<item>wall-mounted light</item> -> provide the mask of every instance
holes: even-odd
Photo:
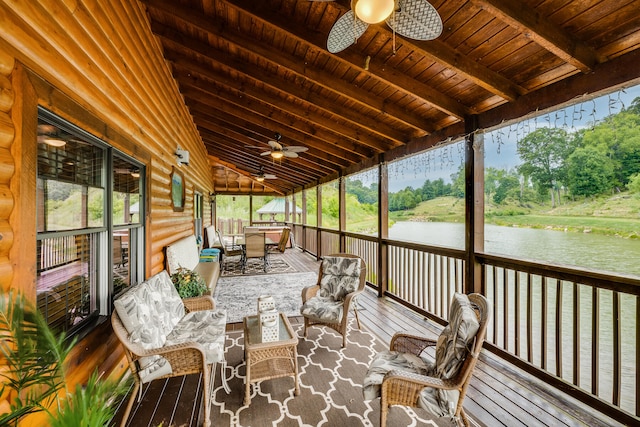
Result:
[[[176,151],[175,155],[177,156],[178,160],[178,164],[185,164],[187,167],[189,164],[189,152],[185,150],[178,148]]]

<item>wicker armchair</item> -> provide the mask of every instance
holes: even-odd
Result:
[[[142,396],[142,384],[158,379],[181,376],[197,373],[203,374],[203,393],[204,425],[210,426],[210,399],[216,363],[222,363],[222,377],[225,390],[229,392],[226,382],[224,353],[226,321],[226,313],[222,310],[215,310],[215,304],[211,296],[184,299],[180,299],[167,273],[163,271],[144,282],[131,288],[116,300],[111,319],[113,330],[123,347],[134,381],[134,386],[120,425],[125,426],[137,395],[139,400]]]
[[[477,294],[466,295],[455,294],[449,313],[449,324],[443,331],[438,340],[402,333],[395,334],[390,343],[390,350],[378,354],[371,363],[369,370],[365,378],[363,389],[366,401],[381,396],[380,426],[385,427],[389,406],[394,405],[421,407],[438,416],[450,416],[459,424],[470,426],[462,405],[470,380],[484,341],[488,322],[491,315],[490,305],[484,296]],[[430,361],[423,352],[428,348],[436,346],[436,361]]]
[[[342,347],[345,347],[349,310],[353,307],[358,327],[360,327],[355,297],[365,289],[366,266],[364,260],[358,256],[344,253],[339,253],[324,257],[319,272],[317,284],[303,289],[301,313],[304,318],[304,334],[306,338],[308,328],[313,325],[331,327],[343,336]]]

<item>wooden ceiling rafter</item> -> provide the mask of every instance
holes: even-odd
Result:
[[[266,152],[270,147],[262,140],[266,138],[271,138],[275,135],[274,126],[264,126],[255,122],[251,122],[241,117],[229,114],[224,111],[213,108],[193,99],[189,101],[189,108],[194,118],[203,117],[215,119],[233,128],[240,129],[244,129],[256,135],[261,135],[262,139],[255,145],[261,145]],[[357,163],[368,156],[359,156],[340,147],[327,144],[318,139],[315,139],[290,127],[283,127],[279,124],[274,122],[275,129],[282,134],[286,134],[287,145],[302,145],[310,148],[314,148],[319,151],[323,149],[326,153],[337,161],[342,161],[341,166],[343,167],[349,164]]]
[[[285,193],[281,190],[272,185],[268,182],[266,180],[262,182],[257,182],[252,175],[230,163],[227,162],[213,155],[209,155],[210,163],[214,163],[219,165],[227,170],[230,170],[238,174],[246,177],[252,180],[255,185],[264,187],[269,188],[273,191],[279,194],[284,195]]]
[[[174,76],[179,83],[187,88],[192,87],[211,92],[209,88],[217,86],[229,93],[235,92],[237,96],[229,96],[219,93],[220,96],[225,97],[228,101],[244,105],[254,101],[264,105],[269,105],[271,110],[279,110],[309,124],[314,127],[322,127],[339,135],[343,138],[368,147],[376,152],[383,152],[380,146],[382,140],[374,137],[362,129],[354,128],[336,118],[328,118],[317,111],[301,109],[290,101],[279,97],[277,98],[261,89],[251,86],[244,86],[237,88],[238,82],[231,77],[198,67],[194,66],[190,69],[183,69],[179,63],[173,63],[174,69]],[[184,89],[183,94],[188,91]]]
[[[372,25],[353,45],[335,55],[326,50],[327,35],[337,20],[351,7],[349,0],[326,2],[296,0],[141,0],[147,7],[150,23],[203,141],[215,172],[215,187],[232,193],[257,192],[289,193],[292,188],[306,188],[370,166],[380,160],[389,161],[420,152],[448,140],[456,140],[466,133],[464,121],[471,117],[483,128],[553,105],[564,104],[568,93],[592,93],[604,86],[636,80],[633,60],[640,54],[640,16],[634,13],[634,0],[592,0],[586,5],[578,0],[522,0],[516,7],[507,0],[430,0],[442,18],[445,32],[433,41],[417,41],[394,35],[384,24]],[[284,145],[304,145],[308,151],[279,165],[268,163],[268,156],[260,156],[262,148],[276,131],[282,133]],[[274,189],[266,189],[250,177],[264,163],[278,178],[269,183]],[[219,162],[226,162],[238,170],[217,170]]]
[[[599,61],[598,54],[590,47],[581,41],[575,38],[540,15],[536,10],[509,0],[471,0],[481,8],[525,35],[537,44],[583,72],[590,72]]]
[[[388,70],[385,64],[370,57],[368,70],[364,70],[365,57],[347,50],[329,57],[334,60],[341,61],[343,66],[359,68],[359,72],[364,73],[371,78],[378,80],[378,83],[419,98],[424,102],[445,113],[460,119],[472,112],[455,100],[429,87],[392,70]],[[250,0],[222,0],[227,4],[232,5],[263,24],[286,31],[287,36],[295,38],[298,42],[304,44],[309,48],[317,49],[319,53],[330,55],[326,49],[327,34],[312,31],[290,19],[285,19],[281,15],[271,12],[264,4]]]
[[[372,111],[376,114],[385,115],[414,129],[413,136],[420,136],[429,132],[431,124],[426,121],[411,116],[408,112],[393,106],[386,106],[383,101],[351,86],[344,82],[335,81],[332,76],[324,71],[306,67],[300,61],[261,44],[241,34],[236,34],[231,30],[225,30],[221,36],[236,49],[250,55],[258,57],[275,67],[283,67],[297,76],[309,82]],[[381,151],[406,143],[408,138],[404,134],[369,116],[355,117],[354,113],[335,104],[327,105],[322,97],[314,95],[313,91],[308,91],[307,95],[298,93],[293,95],[302,100],[313,103],[318,103],[329,112],[351,122],[355,126],[361,127],[369,133],[377,134],[384,139],[393,140],[395,144],[376,147]],[[256,70],[248,69],[243,70],[242,66],[230,64],[232,61],[217,58],[211,54],[215,49],[195,39],[182,35],[177,37],[175,32],[163,25],[156,23],[152,23],[152,30],[159,36],[173,43],[180,44],[187,50],[191,50],[212,60],[242,73],[253,79],[258,79],[277,86],[282,90],[292,83],[271,79],[269,75],[256,75]],[[214,24],[198,15],[185,12],[176,17],[186,22],[190,19],[198,20],[197,29],[211,34]],[[220,58],[231,56],[226,52],[220,52]],[[333,84],[327,84],[330,80]]]

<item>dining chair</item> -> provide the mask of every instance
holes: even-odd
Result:
[[[233,244],[230,244],[225,241],[219,229],[215,231],[218,236],[218,240],[221,242],[222,256],[220,262],[221,269],[224,271],[225,270],[230,257],[240,256],[239,262],[242,267],[244,260],[244,250],[242,246]]]
[[[281,253],[284,253],[289,242],[290,236],[290,228],[286,227],[288,228],[283,228],[278,242],[274,242],[267,245],[269,250],[273,251],[277,251]]]
[[[265,233],[246,233],[244,236],[244,244],[245,244],[242,268],[242,273],[245,273],[248,260],[254,258],[262,258],[263,262],[263,269],[265,273],[267,270],[267,248],[265,244]]]

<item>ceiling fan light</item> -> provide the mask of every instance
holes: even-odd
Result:
[[[272,150],[271,155],[274,159],[281,159],[284,155],[285,154],[281,151],[273,151]]]
[[[352,7],[357,17],[361,20],[369,24],[375,24],[384,21],[393,11],[395,4],[395,0],[355,0]]]
[[[256,179],[258,182],[263,182],[265,179],[265,177],[263,176],[257,176]]]

